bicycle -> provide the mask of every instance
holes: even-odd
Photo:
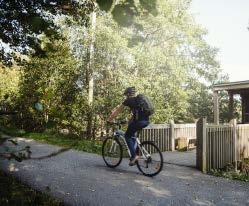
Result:
[[[136,154],[140,157],[136,163],[138,169],[143,175],[151,177],[156,175],[160,173],[163,167],[163,157],[160,149],[156,146],[154,142],[150,141],[146,141],[140,142],[139,137],[139,131],[136,136],[136,145],[137,143]],[[103,141],[102,150],[102,156],[105,162],[108,167],[113,168],[117,167],[121,162],[123,158],[123,147],[127,150],[129,157],[131,157],[130,151],[126,142],[125,137],[125,132],[121,130],[122,124],[126,124],[126,121],[117,121],[110,124],[116,126],[117,124],[118,128],[114,131],[112,136],[108,137]]]

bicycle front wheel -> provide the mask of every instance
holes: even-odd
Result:
[[[140,157],[137,162],[137,166],[139,170],[143,173],[143,175],[151,177],[157,175],[162,170],[163,166],[163,156],[160,150],[154,143],[149,141],[146,141],[141,143],[141,148],[138,149],[138,154]]]
[[[102,147],[102,156],[104,160],[104,161],[108,167],[112,168],[116,167],[120,164],[122,160],[123,154],[122,146],[119,140],[112,137],[107,137],[104,141]]]

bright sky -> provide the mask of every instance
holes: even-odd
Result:
[[[219,48],[219,54],[217,59],[220,63],[221,67],[224,72],[229,74],[230,81],[238,81],[249,80],[249,30],[246,28],[249,27],[249,0],[192,0],[192,5],[191,12],[194,14],[196,22],[200,24],[207,29],[209,33],[206,38],[207,42],[212,46]]]

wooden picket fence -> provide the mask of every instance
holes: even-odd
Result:
[[[249,158],[249,124],[238,125],[234,119],[230,124],[221,124],[217,125],[211,124],[207,124],[206,119],[200,119],[197,124],[197,167],[204,172],[210,171],[213,169],[218,169],[223,168],[228,165],[232,164],[237,168],[237,162],[242,160],[244,158]]]
[[[249,158],[249,124],[237,124],[235,119],[228,124],[221,124],[217,125],[213,124],[208,124],[205,119],[201,119],[195,124],[175,124],[172,122],[169,124],[152,124],[142,130],[140,137],[141,142],[146,140],[153,141],[157,144],[161,151],[175,151],[175,141],[177,138],[184,137],[190,139],[196,139],[197,143],[197,151],[196,165],[201,171],[205,172],[210,171],[213,169],[218,169],[223,168],[228,165],[232,164],[237,168],[237,162],[242,160],[244,158]]]
[[[241,125],[237,125],[237,132],[236,130],[237,138],[237,158],[238,160],[242,160],[242,158],[249,158],[249,124],[239,124]]]
[[[233,127],[232,127],[228,125],[219,125],[221,126],[214,125],[210,125],[212,126],[207,126],[206,131],[206,142],[207,150],[206,148],[207,162],[207,170],[209,171],[214,168],[223,168],[228,164],[226,163],[231,163],[235,161],[234,138]]]
[[[174,124],[172,120],[170,124],[151,124],[142,130],[141,134],[140,135],[140,140],[143,141],[149,140],[150,141],[154,141],[157,145],[161,151],[174,151],[175,149],[175,140],[180,137],[184,137],[190,139],[196,139],[196,124]]]

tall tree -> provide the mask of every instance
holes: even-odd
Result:
[[[140,91],[149,94],[154,100],[158,110],[153,120],[157,122],[166,121],[173,118],[180,121],[184,121],[188,117],[192,120],[199,114],[196,110],[191,109],[194,95],[195,86],[200,86],[200,91],[205,91],[207,96],[209,91],[208,87],[219,78],[219,65],[215,58],[217,50],[211,47],[205,42],[204,37],[207,32],[194,22],[193,18],[189,12],[190,1],[174,0],[175,1],[159,2],[155,4],[157,13],[154,15],[149,12],[142,12],[144,7],[139,7],[139,4],[134,4],[138,12],[133,18],[131,23],[128,27],[116,22],[112,13],[113,6],[109,8],[108,13],[103,12],[99,12],[97,22],[95,50],[94,76],[96,80],[94,98],[98,99],[99,87],[102,83],[101,76],[107,77],[107,71],[116,78],[109,81],[113,81],[122,89],[129,85],[135,85]],[[86,40],[74,41],[77,48],[82,48],[81,55],[81,59],[86,53],[86,46],[88,41]],[[121,51],[124,60],[121,65],[116,58]],[[114,39],[120,39],[119,41],[125,44],[121,47]],[[113,51],[108,56],[109,46]],[[205,85],[205,89],[201,89],[201,85]],[[197,84],[202,80],[204,84]],[[197,113],[189,115],[192,112]],[[116,51],[119,46],[121,48]],[[101,67],[101,70],[96,69]]]
[[[80,88],[78,85],[78,80],[80,77],[81,73],[76,61],[72,57],[65,41],[60,40],[60,41],[55,40],[47,43],[48,45],[44,48],[46,51],[46,56],[41,57],[33,56],[25,67],[21,81],[21,85],[20,89],[21,95],[17,103],[18,103],[19,114],[20,114],[18,123],[24,125],[22,126],[29,130],[44,130],[48,124],[46,123],[56,123],[58,128],[65,126],[71,131],[75,131],[77,127],[78,133],[82,132],[84,125],[81,128],[75,125],[75,119],[82,119],[82,117],[87,110],[83,110],[85,104],[86,106],[87,98],[83,99],[80,95]],[[36,108],[38,103],[43,106],[40,108]]]
[[[48,36],[58,34],[55,26],[53,20],[59,15],[66,15],[74,17],[75,20],[81,19],[81,21],[83,20],[85,24],[88,24],[89,14],[91,13],[93,6],[93,2],[89,0],[85,1],[71,0],[64,0],[60,1],[54,0],[50,1],[38,0],[0,0],[0,50],[1,60],[10,60],[14,56],[14,52],[27,53],[30,49],[34,49],[37,53],[43,52],[40,46],[41,41],[38,34],[44,33]]]
[[[78,21],[83,22],[85,26],[89,25],[89,19],[90,15],[94,10],[95,4],[95,0],[86,0],[82,1],[78,0],[54,0],[50,1],[38,0],[0,0],[0,53],[1,61],[10,62],[16,52],[26,53],[32,49],[38,53],[42,52],[40,45],[41,41],[39,38],[39,34],[44,33],[47,35],[52,35],[59,34],[53,20],[57,18],[60,15],[65,15],[73,17],[74,21]],[[134,16],[139,14],[137,7],[138,7],[135,0],[97,0],[98,5],[102,10],[111,12],[114,18],[120,25],[127,26],[131,25],[133,22]],[[156,15],[155,4],[156,0],[151,1],[149,0],[139,0],[139,5],[143,10],[145,12],[151,12]]]

